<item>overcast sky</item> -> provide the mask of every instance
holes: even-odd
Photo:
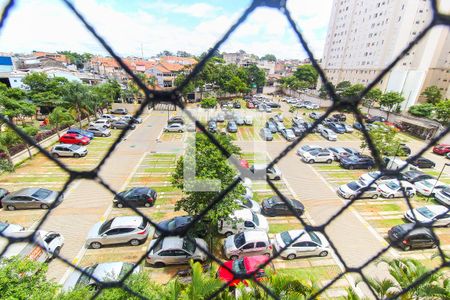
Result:
[[[249,5],[250,0],[205,0],[199,1],[185,0],[73,0],[75,5],[96,29],[112,46],[122,56],[141,56],[141,44],[145,57],[150,57],[166,49],[172,51],[182,50],[198,55],[213,45]],[[50,51],[65,50],[106,54],[104,50],[60,0],[18,0],[0,35],[0,52],[30,52],[34,50]],[[219,51],[232,52],[241,50],[261,56],[268,53],[274,54],[279,58],[306,58],[305,54],[284,17],[279,11],[266,8],[259,8],[251,16],[222,47]],[[316,57],[321,58],[325,40],[332,0],[289,0],[288,6],[293,16],[304,32]],[[7,0],[0,0],[2,7]]]

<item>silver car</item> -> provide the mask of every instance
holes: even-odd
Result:
[[[150,226],[146,220],[139,216],[123,216],[121,217],[116,217],[104,222],[96,223],[89,232],[86,241],[86,246],[91,248],[98,249],[104,245],[121,244],[129,243],[134,246],[137,246],[146,240],[149,234]]]
[[[146,260],[148,263],[157,267],[163,267],[167,265],[180,264],[186,264],[191,260],[205,262],[208,256],[196,245],[200,245],[204,250],[208,251],[208,245],[203,239],[195,238],[195,243],[191,240],[184,237],[172,236],[163,238],[157,245],[154,244],[158,241],[155,239],[150,242],[149,250],[154,247],[148,254]]]
[[[20,208],[36,208],[47,209],[56,202],[56,205],[63,201],[63,197],[62,193],[59,197],[59,192],[54,191],[43,188],[32,187],[34,188],[24,188],[18,191],[10,193],[4,198],[2,200],[3,207],[9,210],[14,210]]]
[[[445,205],[450,206],[450,187],[446,187],[446,188],[439,190],[434,193],[435,199],[439,202]]]
[[[354,181],[347,184],[342,185],[338,188],[337,193],[342,197],[346,199],[354,199],[359,195],[360,198],[370,198],[375,199],[379,197],[380,195],[380,191],[378,191],[377,186],[374,182],[370,187],[367,187],[358,181]]]
[[[272,168],[267,169],[267,165],[265,164],[256,164],[250,167],[250,171],[253,172],[253,176],[254,174],[256,180],[265,180],[266,177],[270,180],[280,180],[281,178],[281,171],[275,166],[270,167]]]
[[[73,144],[60,144],[53,147],[52,148],[50,152],[52,156],[56,158],[61,157],[72,157],[77,158],[86,156],[88,153],[88,151],[86,147]]]
[[[301,230],[290,230],[275,235],[275,238],[273,242],[274,246],[274,251],[279,252],[281,251],[281,249],[287,246],[287,248],[281,252],[280,256],[290,260],[294,259],[298,257],[313,256],[318,256],[323,257],[327,256],[331,250],[329,243],[326,239],[321,233],[317,232]]]
[[[164,131],[167,132],[184,132],[185,128],[184,125],[177,123],[171,123],[173,124],[168,124],[168,125],[164,127]]]
[[[323,137],[330,141],[336,141],[337,139],[337,135],[332,130],[325,128],[320,131],[322,132],[320,132]]]
[[[334,154],[330,151],[326,149],[324,149],[320,150],[306,151],[302,153],[301,158],[303,161],[308,163],[325,162],[330,164],[333,162],[334,158]]]
[[[111,135],[111,131],[108,129],[100,127],[93,126],[89,126],[86,130],[87,131],[93,133],[95,137],[106,137]]]
[[[121,120],[116,120],[111,123],[111,128],[114,129],[123,129],[127,128],[127,127],[129,123],[127,121]],[[133,130],[136,128],[136,125],[132,124],[130,124],[129,127],[132,131]]]
[[[130,122],[131,121],[132,123],[136,123],[141,124],[143,121],[141,117],[136,117],[136,118],[130,115],[125,115],[120,118],[120,119],[126,121]]]
[[[93,279],[94,278],[96,279],[101,282],[113,281],[117,281],[122,280],[127,273],[131,271],[134,266],[133,274],[139,273],[141,269],[139,266],[135,267],[135,264],[131,263],[123,262],[110,262],[104,263],[97,264],[83,268],[83,273],[77,270],[73,271],[65,282],[63,287],[63,291],[69,291],[74,289],[88,286],[97,289],[98,287],[98,282]],[[89,277],[87,274],[93,277],[93,278]]]

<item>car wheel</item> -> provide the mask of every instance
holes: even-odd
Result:
[[[281,177],[278,176],[274,177],[274,180],[280,180],[280,178]]]
[[[404,246],[403,249],[404,251],[408,251],[411,250],[411,246],[407,245],[409,246]]]
[[[11,211],[14,211],[16,209],[15,206],[11,205],[7,205],[7,209]]]
[[[234,261],[234,260],[238,259],[238,256],[237,255],[233,255],[229,258]]]
[[[77,153],[75,153],[74,156],[74,158],[79,158],[81,156]]]
[[[351,170],[355,169],[354,168],[354,166],[350,165],[349,168]]]
[[[357,197],[354,195],[350,195],[349,198],[349,200],[353,200]]]
[[[332,162],[331,158],[330,160],[329,158],[326,162],[326,163],[331,164]]]
[[[372,199],[377,199],[378,198],[378,194],[376,194],[372,196]]]
[[[412,198],[416,195],[414,193],[410,193],[408,196],[410,198]],[[433,195],[431,196],[434,196],[434,192]]]
[[[391,193],[388,197],[388,199],[393,199],[394,197],[393,193],[392,195]]]
[[[289,254],[287,257],[288,260],[292,260],[296,258],[296,255],[294,254]]]
[[[231,232],[226,232],[225,235],[227,237],[231,236],[232,235],[234,234]]]
[[[367,170],[371,170],[373,167],[374,166],[368,166]]]
[[[308,163],[313,164],[315,161],[312,159],[311,158],[308,162]]]
[[[433,247],[433,249],[437,247],[437,244],[433,244],[431,247],[432,249]]]
[[[157,262],[153,265],[157,268],[161,268],[165,267],[165,264],[161,262]]]
[[[59,156],[59,154],[55,153],[54,153],[51,155],[55,158],[58,158]]]
[[[96,249],[100,249],[102,246],[102,244],[98,242],[92,242],[90,245],[91,248]]]
[[[104,137],[108,136],[105,134],[100,135],[103,137]]]
[[[138,246],[140,243],[141,242],[137,239],[133,239],[129,241],[130,245],[134,246]]]
[[[184,131],[180,130],[177,132],[181,133]]]
[[[116,204],[117,209],[118,208],[123,208],[124,207],[123,203],[119,202]]]
[[[144,205],[146,207],[151,207],[152,206],[151,203],[146,202]]]
[[[52,254],[52,258],[54,258],[58,256],[59,256],[61,248],[62,247],[56,247]]]
[[[49,206],[46,204],[41,204],[40,208],[41,206],[41,209],[49,209]]]

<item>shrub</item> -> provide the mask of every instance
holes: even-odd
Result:
[[[435,109],[435,107],[433,104],[429,103],[422,103],[424,104],[419,104],[411,106],[408,111],[411,115],[418,117],[424,117],[428,118],[431,117],[432,114]]]
[[[216,97],[210,97],[208,98],[203,98],[201,101],[201,107],[204,108],[212,108],[216,107],[218,102]]]

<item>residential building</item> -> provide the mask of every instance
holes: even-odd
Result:
[[[430,0],[334,0],[330,17],[322,65],[328,78],[335,84],[344,81],[366,84],[370,82],[397,57],[400,52],[429,24],[432,18],[432,11]],[[445,97],[450,98],[450,39],[448,27],[435,27],[379,82],[379,87],[384,91],[396,91],[402,93],[405,98],[402,109],[407,108],[421,100],[420,95],[425,88],[431,85],[438,85]],[[448,1],[441,1],[441,5],[450,5]]]
[[[164,56],[166,57],[160,57],[158,62],[146,70],[145,73],[156,78],[157,83],[159,87],[164,88],[173,88],[175,85],[175,78],[181,73],[187,73],[197,62],[194,58],[188,57]]]
[[[240,52],[233,53],[229,53],[223,52],[222,54],[226,64],[235,64],[239,66],[248,66],[252,64],[256,64],[258,60],[258,57],[252,54],[249,54],[242,50],[238,51]]]

